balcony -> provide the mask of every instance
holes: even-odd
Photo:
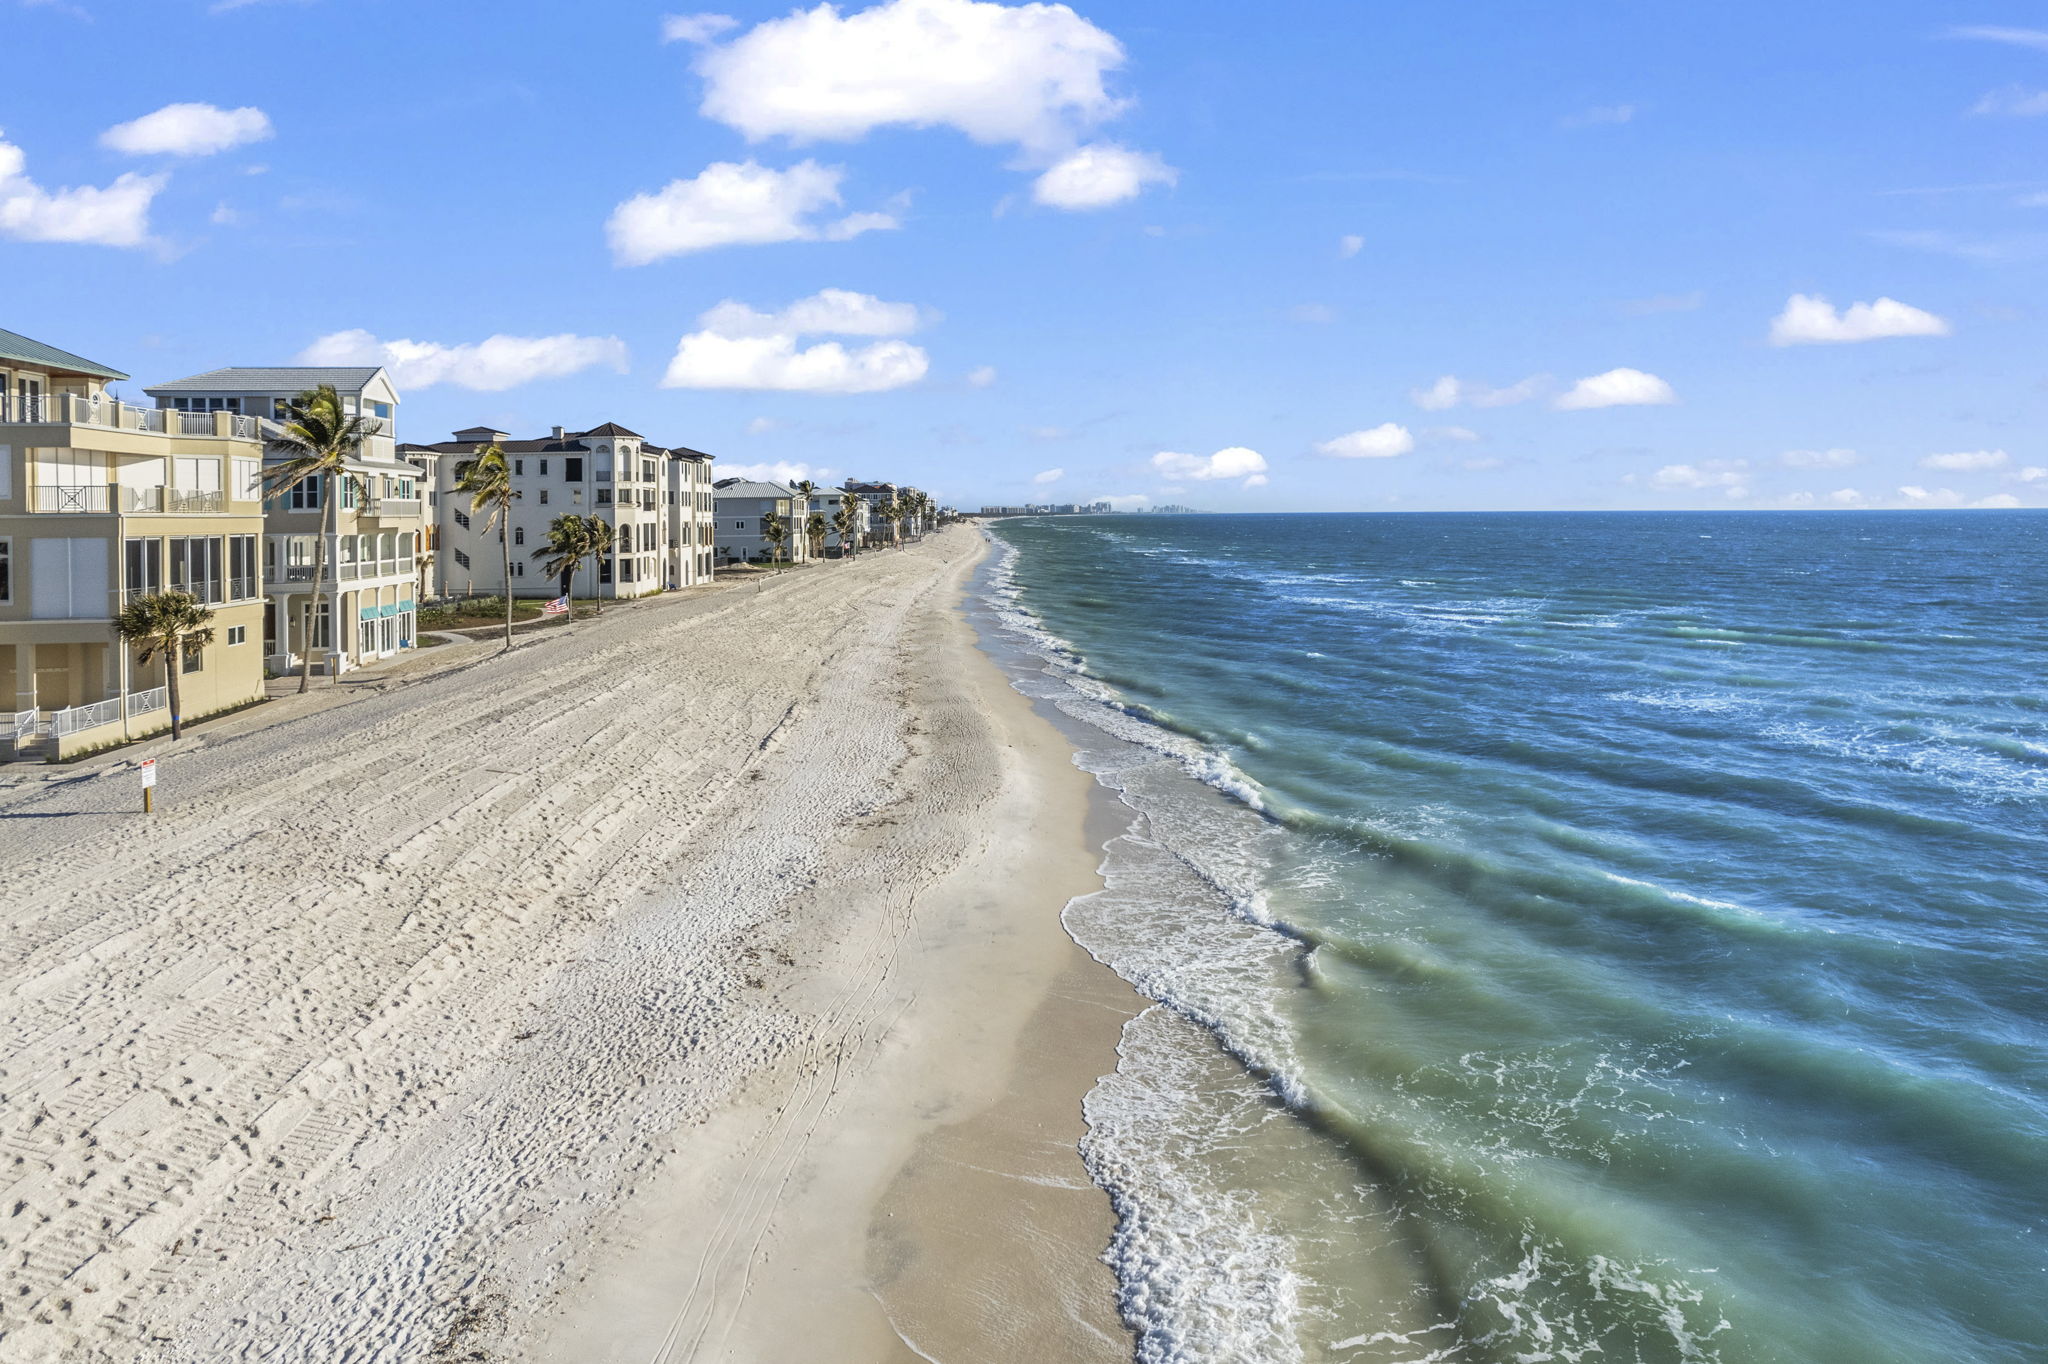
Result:
[[[33,490],[32,507],[38,513],[107,513],[138,514],[166,512],[176,514],[217,513],[228,510],[226,494],[218,490],[206,491],[154,486],[134,486],[114,484],[39,485]]]
[[[180,412],[127,404],[103,395],[95,397],[67,394],[25,395],[0,394],[0,424],[63,424],[177,436],[226,437],[243,440],[263,439],[263,422],[258,416],[229,412]]]
[[[422,513],[422,501],[417,498],[399,498],[385,497],[369,499],[363,509],[363,515],[381,518],[418,518]]]

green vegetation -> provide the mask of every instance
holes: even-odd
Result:
[[[204,648],[213,642],[214,632],[210,624],[214,614],[193,595],[179,590],[144,595],[128,602],[114,624],[120,637],[135,647],[138,662],[145,663],[160,655],[163,659],[173,740],[182,737],[179,680],[184,651]]]

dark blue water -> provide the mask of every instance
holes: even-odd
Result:
[[[1110,860],[1112,892],[1072,923],[1083,942],[1170,1006],[1128,1037],[1123,1072],[1091,1102],[1095,1164],[1125,1219],[1114,1257],[1145,1358],[1406,1360],[2044,1361],[2048,1336],[2048,513],[1929,513],[1122,517],[1009,520],[993,533],[1014,551],[994,590],[1045,663],[1038,689],[1102,735],[1083,760],[1124,796],[1136,822]],[[1215,1077],[1220,1044],[1265,1109]]]

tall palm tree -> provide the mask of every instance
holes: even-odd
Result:
[[[433,551],[418,550],[416,554],[417,584],[416,603],[424,603],[426,596],[426,581],[428,572],[436,560],[436,555]]]
[[[287,458],[264,473],[264,489],[271,498],[309,482],[316,488],[324,511],[325,529],[316,539],[313,587],[304,615],[302,665],[299,692],[304,693],[309,687],[313,656],[313,633],[325,595],[327,545],[338,535],[338,515],[347,462],[374,431],[374,419],[344,413],[339,395],[331,384],[324,384],[288,400],[283,428],[267,440],[268,449]],[[329,654],[337,660],[340,654],[339,612],[332,613],[337,617],[330,632]],[[330,666],[330,678],[338,683],[339,666]]]
[[[900,548],[901,542],[901,522],[903,518],[903,505],[900,494],[892,494],[876,508],[877,513],[888,526],[892,543]]]
[[[813,558],[821,560],[824,556],[824,543],[827,532],[827,520],[822,512],[813,511],[809,514],[806,524],[806,534]]]
[[[853,493],[841,491],[839,506],[833,518],[833,528],[838,533],[843,557],[852,557],[855,551],[858,534],[860,500]]]
[[[571,513],[553,517],[546,535],[546,544],[532,556],[543,560],[542,570],[559,578],[562,597],[569,602],[569,619],[573,621],[573,578],[585,560],[591,557],[595,548],[591,526],[594,519]]]
[[[791,522],[792,539],[799,525],[808,531],[808,514],[810,510],[810,501],[817,488],[813,481],[805,479],[792,482],[790,486],[796,495]]]
[[[214,614],[190,593],[175,590],[139,596],[127,603],[114,623],[120,637],[135,647],[138,662],[145,663],[160,655],[164,663],[173,741],[182,737],[179,679],[185,652],[210,646],[215,633],[209,624]]]
[[[509,524],[511,505],[522,495],[513,486],[510,465],[501,447],[492,442],[478,447],[471,458],[456,465],[455,491],[471,493],[471,513],[488,513],[484,529],[496,529],[501,543],[505,608],[504,646],[502,652],[509,652],[512,647],[513,602],[511,580],[510,531]]]
[[[771,562],[779,562],[781,555],[781,546],[788,537],[789,529],[785,520],[775,512],[769,511],[760,517],[760,529],[763,539],[769,543],[771,550]]]
[[[601,561],[612,553],[616,540],[616,534],[613,524],[596,515],[586,518],[592,556]],[[597,615],[602,615],[602,593],[601,584],[594,588],[593,598]],[[617,570],[614,566],[614,587],[616,592]]]

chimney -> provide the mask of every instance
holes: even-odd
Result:
[[[552,427],[552,435],[555,440],[559,441],[565,439],[566,433],[564,426],[557,425]]]

